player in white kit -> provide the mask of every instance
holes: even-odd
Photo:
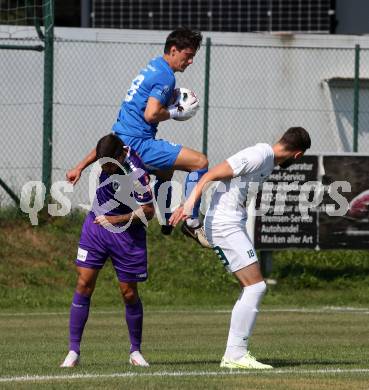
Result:
[[[226,350],[221,362],[220,366],[234,369],[272,369],[272,366],[258,362],[248,351],[248,341],[251,336],[260,304],[266,289],[254,247],[246,231],[247,212],[246,207],[247,197],[250,183],[262,183],[271,173],[276,165],[286,168],[300,158],[311,145],[310,137],[307,131],[301,127],[292,127],[286,131],[278,142],[272,145],[260,143],[241,151],[209,170],[200,180],[185,203],[173,213],[169,223],[176,225],[180,220],[184,220],[191,215],[193,205],[200,199],[204,188],[210,182],[219,181],[206,214],[204,224],[207,239],[226,268],[236,276],[243,290],[233,308]]]

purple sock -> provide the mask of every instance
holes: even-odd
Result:
[[[82,336],[83,331],[88,318],[89,313],[90,301],[90,297],[84,296],[75,291],[73,299],[70,310],[70,343],[69,350],[72,350],[79,354],[80,352],[80,344]]]
[[[142,338],[143,314],[143,308],[140,298],[136,303],[131,305],[126,303],[126,320],[128,328],[131,345],[130,349],[130,353],[136,351],[140,351],[141,342]]]

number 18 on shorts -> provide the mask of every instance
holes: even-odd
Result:
[[[214,251],[222,263],[228,271],[233,273],[253,263],[258,261],[255,250],[251,241],[246,232],[242,231],[238,231],[226,236],[219,236],[213,235],[212,239]]]

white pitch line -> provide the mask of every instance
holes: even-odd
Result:
[[[0,377],[0,383],[21,382],[41,382],[58,380],[91,379],[121,378],[142,377],[187,377],[192,376],[196,377],[217,376],[251,375],[254,374],[299,374],[297,375],[306,374],[369,374],[369,369],[341,369],[306,369],[298,370],[294,369],[288,370],[283,370],[279,369],[259,371],[260,370],[241,371],[237,370],[223,371],[185,371],[173,372],[163,371],[148,373],[137,373],[133,372],[105,374],[83,374],[61,375],[48,375],[44,376],[38,375],[32,375],[8,377]]]
[[[311,308],[285,308],[265,309],[261,309],[260,312],[271,313],[285,313],[289,312],[296,313],[314,313],[318,314],[331,313],[340,313],[365,314],[369,314],[369,308],[340,307],[336,307]],[[215,310],[205,309],[183,310],[149,310],[145,311],[149,314],[182,313],[188,313],[192,314],[203,313],[230,313],[231,309]],[[0,317],[11,317],[34,316],[59,316],[69,315],[69,311],[61,311],[59,312],[30,312],[0,313]],[[100,315],[111,314],[121,314],[123,311],[115,310],[91,310],[92,314]]]

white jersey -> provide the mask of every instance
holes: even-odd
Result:
[[[210,205],[207,211],[205,221],[206,228],[219,231],[226,235],[244,229],[247,218],[246,204],[250,183],[262,183],[270,175],[274,168],[274,153],[272,148],[269,144],[259,143],[254,146],[245,149],[232,156],[226,160],[233,170],[233,179],[220,180],[211,199]]]

